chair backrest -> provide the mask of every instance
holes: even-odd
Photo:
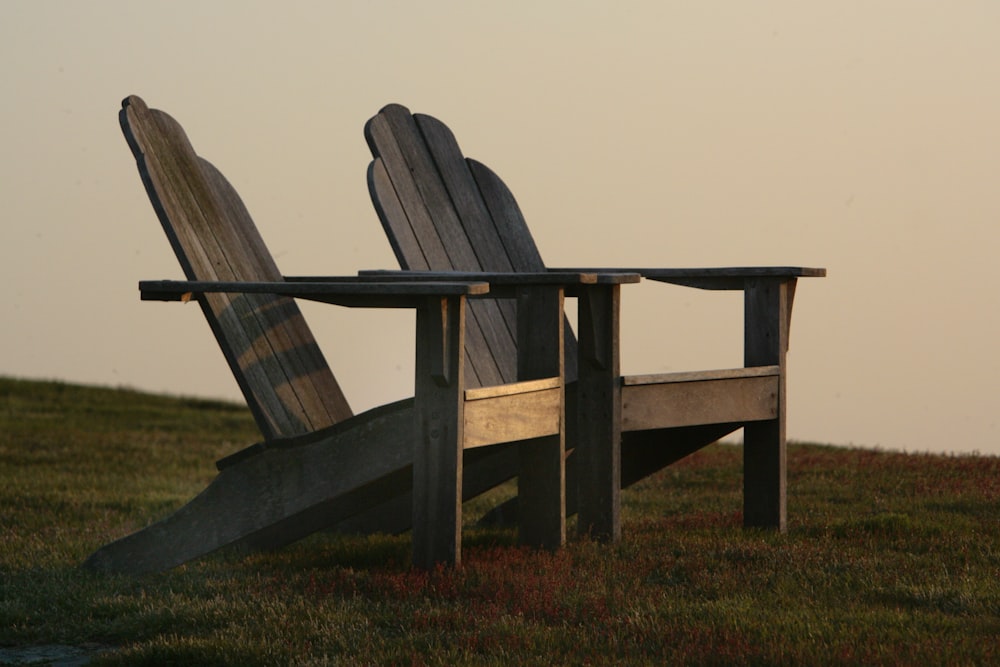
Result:
[[[464,157],[450,128],[431,116],[410,113],[405,107],[395,104],[386,106],[365,125],[365,135],[374,158],[367,173],[370,195],[398,260],[403,270],[519,272],[545,272],[544,263],[513,195],[499,177],[482,163]],[[467,321],[467,383],[485,386],[516,381],[516,310],[510,301],[475,300],[470,303]],[[566,324],[566,379],[576,378],[576,339]]]
[[[197,156],[180,125],[165,112],[148,108],[140,98],[133,96],[124,100],[119,122],[134,155],[148,195],[188,280],[280,281],[284,280],[238,194],[224,176],[205,160]],[[351,416],[351,409],[293,299],[268,295],[209,294],[198,300],[264,437],[268,439],[298,435],[329,426]]]

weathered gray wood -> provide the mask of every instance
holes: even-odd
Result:
[[[648,430],[715,423],[760,421],[775,419],[778,413],[779,374],[762,376],[736,377],[714,380],[626,384],[622,389],[622,429],[629,431]]]
[[[596,540],[615,542],[621,537],[620,514],[622,406],[622,393],[620,379],[620,285],[594,285],[581,292],[578,302],[579,342],[579,360],[575,415],[577,427],[573,441],[577,472],[578,533]]]
[[[394,239],[393,248],[403,268],[414,270],[430,268],[452,268],[446,253],[441,248],[441,243],[416,195],[415,186],[408,184],[396,190],[383,160],[378,159],[369,167],[369,187],[372,193],[379,192],[377,210],[389,236]],[[489,352],[484,331],[479,327],[480,309],[476,304],[472,304],[467,315],[468,324],[466,361],[468,382],[473,386],[495,385],[515,379],[512,372],[505,373]],[[390,146],[390,154],[394,156],[391,133],[376,130],[374,136],[379,137]],[[414,212],[412,221],[405,211],[407,206]],[[401,198],[401,192],[408,197],[405,205]],[[391,230],[387,221],[392,221]]]
[[[358,273],[359,278],[382,282],[400,281],[407,282],[435,281],[470,282],[488,282],[493,290],[500,286],[531,286],[552,285],[561,286],[566,289],[575,284],[583,285],[596,284],[600,282],[614,283],[639,282],[640,278],[639,274],[611,274],[579,272],[514,272],[468,271],[451,270],[447,271],[363,270]]]
[[[784,532],[787,524],[786,438],[785,431],[786,415],[785,360],[788,344],[791,298],[794,288],[794,279],[786,280],[762,278],[749,280],[745,292],[745,366],[778,365],[780,370],[777,378],[776,417],[768,421],[748,423],[744,430],[744,523],[748,526],[772,527]]]
[[[492,228],[496,230],[496,239],[486,247],[476,249],[480,256],[490,259],[483,268],[488,271],[505,271],[504,256],[508,259],[514,271],[535,273],[547,270],[521,211],[513,195],[502,180],[486,166],[467,158],[466,162],[493,223]],[[564,319],[564,361],[566,382],[575,381],[577,376],[577,341],[568,320]]]
[[[419,282],[381,281],[347,278],[312,282],[178,281],[169,280],[141,281],[139,286],[143,300],[155,300],[178,301],[196,295],[219,293],[249,295],[272,294],[352,307],[413,308],[427,296],[472,296],[488,294],[490,288],[487,282],[469,283],[434,281]]]
[[[440,174],[441,180],[453,206],[457,221],[465,233],[478,263],[482,268],[500,272],[509,272],[527,269],[524,265],[518,267],[515,263],[516,259],[501,251],[503,244],[499,243],[501,230],[497,228],[463,155],[453,134],[449,128],[433,117],[417,114],[413,118]],[[409,115],[408,110],[397,105],[389,107],[385,110],[403,116]],[[473,266],[471,261],[464,266]],[[540,266],[540,259],[534,266]]]
[[[371,532],[374,527],[394,527],[397,533],[410,527],[411,498],[407,492],[411,484],[413,400],[406,400],[371,410],[345,422],[313,434],[271,442],[257,454],[223,470],[205,491],[171,516],[99,549],[84,564],[88,569],[137,574],[166,570],[226,546],[275,548],[295,541],[331,524],[355,532]],[[483,460],[505,458],[515,464],[511,447],[497,447],[468,453],[474,462],[464,479],[464,497],[471,498],[505,480],[492,476],[502,465],[482,465]],[[389,499],[397,500],[378,516],[377,512]]]
[[[272,326],[268,331],[278,355],[285,357],[286,375],[300,379],[292,382],[290,388],[294,395],[292,402],[301,405],[310,429],[316,429],[351,416],[351,411],[294,301],[273,295],[261,296],[253,297],[269,310],[266,324],[283,321],[281,326]],[[221,204],[221,210],[224,214],[220,225],[226,238],[225,245],[230,247],[238,243],[246,253],[247,260],[232,265],[234,275],[241,280],[267,280],[280,279],[280,272],[241,199],[223,175],[209,161],[199,158],[202,174],[209,184],[212,193]],[[312,415],[320,415],[319,421]]]
[[[565,421],[564,386],[559,384],[555,414],[559,422],[557,435],[522,442],[519,447],[518,493],[523,510],[519,523],[521,544],[552,549],[562,546],[566,539],[565,491],[566,487],[565,464]],[[517,303],[518,318],[518,379],[522,381],[553,377],[564,378],[564,302],[562,287],[523,287]]]
[[[417,114],[410,123],[407,109],[391,104],[370,122],[373,127],[385,122],[380,116],[390,116],[396,128],[405,128],[405,142],[425,144],[433,159],[430,163],[411,163],[409,173],[395,170],[407,179],[419,181],[428,175],[411,173],[424,168],[445,182],[449,205],[439,210],[432,205],[417,211],[417,216],[439,217],[453,227],[456,215],[465,228],[462,244],[469,240],[479,262],[465,268],[449,261],[438,264],[414,253],[423,233],[410,225],[410,199],[397,197],[391,189],[397,174],[389,174],[380,162],[393,159],[392,150],[381,150],[371,131],[366,132],[375,158],[369,179],[372,198],[401,265],[434,271],[456,270],[539,271],[545,267],[513,195],[499,177],[481,163],[463,157],[450,130],[434,118]],[[622,461],[629,460],[627,473],[622,469],[623,486],[672,462],[677,452],[690,452],[753,420],[749,433],[762,433],[763,423],[784,423],[784,357],[778,362],[758,361],[752,366],[781,364],[780,373],[748,369],[722,377],[643,376],[622,381],[624,388],[621,400],[631,407],[623,411]],[[648,279],[705,289],[744,290],[752,293],[758,281],[776,281],[786,286],[783,313],[786,340],[796,277],[823,277],[825,269],[798,267],[737,267],[704,269],[558,269],[554,271],[597,272],[599,281],[605,273],[640,273]],[[566,391],[583,396],[581,411],[592,411],[600,401],[611,415],[621,403],[613,397],[622,384],[607,385],[607,373],[602,377],[604,398],[594,402],[587,398],[596,390],[569,384]],[[565,335],[567,381],[577,379],[577,360],[588,365],[586,350],[575,351],[576,340],[567,324]],[[582,435],[575,419],[569,423],[572,444],[578,444]],[[573,450],[567,475],[577,475],[579,451]],[[614,488],[607,480],[583,482],[582,487]],[[450,247],[450,236],[438,236],[446,254]],[[600,437],[607,444],[618,437],[610,431]],[[667,452],[660,454],[652,444],[659,438]],[[574,290],[573,296],[585,295],[589,290],[585,287]],[[570,499],[576,498],[578,484],[571,484]],[[754,441],[776,441],[775,437],[761,435]],[[759,462],[762,469],[774,470],[773,463]],[[609,497],[600,504],[613,508],[614,500]],[[582,467],[592,471],[602,467],[587,463]],[[750,472],[750,479],[763,478],[762,473]],[[617,349],[606,354],[608,361],[617,354]],[[653,429],[628,433],[629,428]],[[466,169],[476,184],[471,188]],[[617,473],[605,464],[604,472]]]
[[[429,298],[417,311],[417,340],[415,394],[415,426],[417,431],[413,464],[413,565],[428,570],[440,563],[458,565],[461,561],[461,522],[464,426],[464,357],[465,297]]]
[[[499,176],[485,165],[473,159],[467,159],[468,166],[474,178],[492,219],[501,242],[501,246],[508,256],[515,271],[539,271],[546,268],[522,213],[512,193]]]
[[[141,99],[132,96],[124,101],[120,121],[152,203],[188,279],[212,280],[281,280],[280,276],[241,200],[217,170],[196,155],[180,126],[166,113],[149,109]],[[243,299],[219,294],[199,301],[262,432],[268,438],[291,436],[319,429],[351,416],[351,410],[293,300],[266,295]]]
[[[387,178],[370,181],[369,185],[385,184],[386,190],[380,190],[381,199],[388,201],[395,200],[400,210],[406,212],[402,219],[391,219],[396,228],[406,231],[404,225],[409,227],[421,253],[423,263],[430,267],[450,267],[451,261],[443,245],[425,205],[418,185],[408,172],[410,168],[406,155],[395,135],[395,125],[386,114],[378,114],[365,125],[365,137],[381,159],[380,171],[384,171]],[[413,261],[414,257],[407,255],[407,261]]]
[[[430,116],[413,115],[413,122],[420,135],[411,135],[410,139],[424,146],[433,162],[447,205],[429,203],[429,210],[443,238],[454,268],[474,269],[507,272],[515,270],[505,253],[497,251],[499,247],[495,242],[496,234],[487,206],[478,190],[454,136],[446,126]],[[484,324],[499,327],[503,323],[512,343],[516,332],[516,310],[512,303],[498,302],[499,313],[491,311]],[[402,118],[410,117],[408,110],[397,105],[391,105],[382,111],[391,116]],[[502,355],[512,354],[514,350],[508,349]]]
[[[409,222],[404,205],[395,189],[383,159],[379,158],[370,163],[368,171],[368,185],[378,216],[384,225],[392,224],[391,228],[387,226],[387,236],[398,260],[403,268],[416,271],[429,269],[430,264],[413,227]]]
[[[418,294],[474,294],[483,287],[437,285],[420,287],[347,286],[357,278],[330,278],[285,284],[237,193],[216,169],[195,155],[179,126],[165,113],[149,109],[136,97],[125,101],[121,122],[152,202],[188,278],[233,288],[244,293],[210,293],[198,298],[268,440],[220,461],[220,474],[204,492],[169,517],[99,550],[88,561],[88,567],[119,572],[160,571],[229,545],[275,548],[329,525],[345,527],[362,517],[364,530],[402,530],[411,523],[415,404],[407,401],[351,418],[345,401],[334,425],[319,429],[315,426],[331,420],[329,402],[342,397],[292,298],[262,293],[282,290],[290,296],[350,301],[348,305],[369,305],[398,297],[400,306],[411,306]],[[511,477],[517,469],[511,445],[469,452],[467,474],[456,473],[464,497],[471,497]],[[463,384],[439,355],[462,350],[461,341],[440,347],[428,381]],[[178,298],[178,285],[159,285],[162,292],[151,282],[149,298]],[[406,510],[389,517],[380,511],[401,501]],[[424,350],[422,368],[435,356]]]
[[[743,290],[747,280],[760,278],[793,279],[800,277],[826,277],[826,269],[805,267],[730,267],[708,268],[569,268],[549,269],[555,271],[588,272],[600,271],[621,272],[635,272],[650,280],[709,290]]]
[[[372,150],[381,156],[381,163],[369,171],[369,186],[382,189],[378,198],[386,200],[386,207],[405,211],[405,216],[392,218],[381,217],[386,228],[406,239],[415,239],[421,252],[416,256],[396,254],[403,268],[414,268],[409,262],[415,259],[418,268],[453,269],[477,270],[482,269],[461,226],[438,171],[412,117],[389,106],[366,125],[365,133]],[[469,305],[467,341],[472,384],[491,385],[516,380],[516,370],[512,364],[502,362],[503,357],[513,357],[514,344],[512,331],[498,310],[502,307],[491,300]],[[497,361],[497,351],[502,361]]]
[[[170,516],[101,548],[88,558],[84,567],[101,571],[136,574],[166,570],[224,547],[239,545],[274,548],[298,540],[316,530],[345,519],[384,496],[385,489],[380,487],[401,471],[408,471],[413,455],[411,434],[414,416],[412,401],[404,401],[367,412],[325,430],[296,439],[293,445],[285,447],[278,444],[221,471],[204,491]]]
[[[447,197],[448,206],[431,205],[429,209],[434,219],[450,226],[461,242],[469,241],[469,252],[449,253],[454,268],[510,272],[517,270],[503,248],[489,210],[464,158],[453,134],[444,124],[429,116],[414,115],[413,120],[419,131],[419,137],[413,137],[417,142],[425,145],[432,159]],[[502,301],[496,303],[497,311],[490,309],[484,313],[484,325],[499,328],[502,323],[510,337],[503,340],[513,342],[517,329],[517,311],[512,303]],[[390,105],[383,112],[403,118],[410,116],[408,110],[397,105]],[[513,348],[493,348],[503,358],[515,354]],[[497,367],[514,370],[514,364],[500,360]],[[455,244],[448,234],[442,233],[447,248]],[[463,235],[458,234],[458,229],[462,230]]]
[[[402,268],[407,269],[478,271],[541,271],[545,269],[514,200],[504,184],[480,164],[465,160],[449,128],[429,116],[410,116],[409,111],[398,105],[388,105],[369,121],[364,132],[375,159],[369,169],[369,188],[377,211]],[[478,373],[481,386],[512,381],[516,376],[516,353],[512,341],[517,329],[515,308],[510,304],[478,300],[469,304],[469,357],[474,366],[492,358],[496,375],[485,379]],[[575,338],[568,336],[567,341],[567,377],[575,378]],[[482,330],[487,349],[478,347],[478,330]]]

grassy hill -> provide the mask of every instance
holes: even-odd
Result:
[[[326,664],[997,664],[1000,652],[1000,458],[904,454],[803,444],[789,446],[789,531],[785,535],[741,529],[741,450],[734,446],[713,445],[624,493],[624,540],[613,547],[575,540],[553,554],[517,548],[512,530],[467,528],[462,569],[424,573],[409,570],[409,536],[347,537],[321,534],[274,554],[222,553],[164,574],[135,578],[84,573],[77,566],[95,548],[165,515],[201,490],[214,475],[214,461],[259,439],[249,413],[240,406],[127,391],[0,378],[0,664],[27,660],[25,646],[62,645],[90,654],[93,664],[321,665]],[[510,488],[470,507],[469,522]]]

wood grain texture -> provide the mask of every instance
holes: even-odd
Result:
[[[545,417],[555,416],[558,426],[556,435],[520,442],[519,451],[518,494],[524,511],[519,522],[519,539],[522,544],[543,548],[554,549],[564,545],[566,538],[565,496],[566,491],[565,459],[566,445],[564,387],[561,383],[557,390],[554,413]],[[522,287],[517,302],[518,321],[517,342],[518,356],[517,360],[518,380],[525,381],[555,377],[564,379],[564,294],[561,287]]]
[[[643,375],[633,375],[623,376],[622,381],[625,386],[648,384],[696,382],[768,376],[780,374],[780,366],[772,365],[768,366],[759,366],[730,369],[717,369],[701,371],[688,371]]]
[[[330,280],[311,282],[302,281],[290,282],[208,281],[140,281],[139,286],[143,300],[184,300],[193,296],[224,294],[246,297],[250,295],[276,295],[360,308],[416,308],[426,296],[472,296],[489,294],[490,288],[488,282],[464,283],[437,281],[420,282],[411,280],[406,282],[394,281],[385,282],[360,279]]]
[[[617,421],[616,410],[621,409],[621,434],[610,430],[597,438],[607,443],[622,439],[621,484],[629,484],[749,422],[750,444],[747,449],[747,500],[745,508],[748,524],[784,525],[784,360],[796,278],[826,276],[825,268],[781,266],[777,267],[547,269],[552,271],[595,272],[598,278],[620,273],[640,273],[647,279],[703,289],[746,291],[747,366],[756,367],[735,371],[639,376],[620,380],[605,369],[617,362],[618,351],[596,317],[586,324],[594,330],[581,333],[580,349],[569,325],[564,326],[565,377],[577,411]],[[366,133],[375,159],[369,173],[370,194],[401,265],[430,271],[453,270],[539,271],[546,269],[515,198],[500,178],[482,163],[463,157],[452,132],[437,120],[419,113],[411,117],[405,107],[389,105],[370,121]],[[436,237],[446,255],[457,238],[455,257],[467,257],[469,243],[478,261],[465,268],[449,260],[438,263],[419,251],[423,232],[411,221],[439,217],[452,231]],[[406,134],[403,145],[424,143],[431,160],[423,156],[407,165],[408,169],[388,170],[382,162],[400,160],[401,151],[385,138],[393,135],[388,126]],[[614,489],[606,479],[579,477],[570,487],[568,507],[575,505],[583,489]],[[442,182],[416,206],[412,197],[399,195],[397,190],[413,191],[408,180]],[[571,448],[595,432],[584,417],[569,421]],[[583,469],[617,476],[613,463],[583,463]],[[570,454],[567,476],[580,476],[579,451]],[[779,306],[760,291],[763,284],[774,286],[781,293]],[[517,318],[503,311],[507,327],[517,332]],[[490,351],[502,367],[510,351]],[[780,355],[772,354],[775,337],[783,347]],[[571,293],[582,298],[589,290],[582,286]],[[463,224],[464,235],[457,234],[456,219]],[[782,324],[760,323],[776,316]],[[571,382],[590,373],[585,384]],[[658,440],[665,444],[662,452],[653,445]],[[613,507],[614,500],[601,501],[602,506]],[[426,168],[428,174],[412,173]]]
[[[760,377],[734,378],[700,381],[653,383],[623,386],[621,395],[622,411],[622,428],[627,431],[638,431],[717,423],[762,421],[776,418],[778,413],[779,375]]]
[[[521,211],[513,195],[502,180],[492,170],[472,159],[465,159],[492,222],[492,228],[496,233],[491,239],[489,246],[477,250],[481,256],[488,257],[491,261],[483,268],[488,271],[506,271],[504,257],[508,260],[513,270],[519,272],[535,273],[547,270]],[[577,379],[577,339],[568,320],[564,317],[563,335],[565,379],[568,383]],[[516,332],[516,318],[512,324]]]
[[[578,318],[580,332],[578,376],[575,411],[576,429],[573,441],[577,472],[578,533],[602,541],[615,542],[620,539],[621,442],[622,430],[629,425],[623,421],[622,394],[620,375],[620,286],[616,284],[589,286],[581,292],[579,299]]]
[[[415,368],[415,419],[416,439],[413,460],[413,563],[416,568],[430,569],[439,564],[458,565],[461,561],[461,543],[464,422],[464,356],[465,298],[460,297],[428,298],[417,311],[417,352]]]
[[[523,394],[528,394],[534,392],[543,392],[547,390],[559,388],[563,383],[560,377],[552,377],[512,383],[497,386],[468,389],[465,392],[465,399],[468,403],[486,399]]]
[[[774,528],[783,532],[787,525],[786,360],[792,296],[794,292],[794,281],[759,278],[750,280],[744,293],[745,311],[745,366],[776,365],[780,368],[776,390],[776,415],[769,421],[748,423],[744,431],[744,523],[748,526]]]
[[[120,120],[151,202],[187,277],[192,280],[282,280],[276,266],[239,196],[217,169],[196,155],[180,125],[164,112],[149,109],[141,99],[133,96],[124,100]],[[271,295],[239,296],[219,294],[198,299],[265,438],[292,436],[325,427],[352,416],[351,409],[297,307],[292,300]]]
[[[466,449],[555,435],[559,435],[561,424],[562,397],[563,391],[561,386],[537,391],[508,393],[485,399],[468,401],[465,406],[465,434],[464,445]]]
[[[441,282],[423,287],[350,285],[335,277],[322,284],[284,281],[238,195],[217,169],[196,155],[179,125],[165,113],[148,109],[141,99],[133,97],[124,101],[120,120],[151,201],[188,279],[223,285],[257,285],[240,293],[206,293],[198,299],[267,440],[220,461],[220,473],[206,490],[169,517],[99,550],[87,562],[88,567],[107,571],[137,573],[163,570],[229,545],[242,544],[258,548],[276,548],[328,526],[350,527],[360,517],[367,532],[410,526],[416,401],[406,401],[353,416],[291,297],[330,296],[377,301],[397,295],[410,307],[428,294],[473,294],[485,286],[449,286]],[[513,476],[512,447],[496,447],[486,456],[468,456],[470,470],[459,490],[469,498]],[[429,376],[432,384],[462,379],[439,371]],[[388,516],[378,511],[401,501],[407,510]],[[463,352],[460,340],[437,353]]]
[[[390,105],[366,124],[365,135],[377,158],[368,181],[373,197],[386,202],[376,207],[389,236],[399,236],[402,242],[394,247],[402,269],[425,268],[435,270],[479,270],[483,268],[473,250],[433,158],[412,116],[402,108]],[[471,385],[493,385],[516,380],[516,369],[503,358],[515,356],[513,333],[501,312],[502,304],[490,299],[470,305],[467,321],[469,328],[466,334]]]
[[[451,131],[431,116],[411,115],[405,107],[389,104],[366,124],[365,135],[375,159],[369,169],[369,189],[377,211],[402,268],[438,271],[546,271],[514,200],[502,182],[489,181],[489,174],[481,174],[485,182],[476,181],[476,166],[464,158]],[[513,304],[486,299],[469,303],[467,342],[473,374],[469,386],[484,386],[516,381],[516,348],[517,314]],[[570,341],[568,374],[575,378],[575,338]]]
[[[571,268],[549,269],[559,271],[604,272],[633,272],[642,275],[645,279],[707,290],[743,290],[750,280],[762,278],[794,281],[798,277],[825,277],[827,273],[826,268],[778,266],[772,267],[729,267],[707,268],[583,268]]]
[[[289,447],[274,446],[222,470],[205,490],[173,514],[137,532],[102,547],[87,559],[85,567],[99,571],[136,574],[163,571],[230,545],[245,544],[256,547],[278,548],[351,516],[385,497],[387,483],[391,487],[394,474],[409,472],[413,454],[411,434],[414,415],[412,401],[404,401],[371,411],[301,439]]]

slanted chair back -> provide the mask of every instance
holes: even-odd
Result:
[[[180,125],[165,112],[149,109],[138,96],[125,99],[119,120],[132,150],[149,197],[188,280],[247,281],[279,281],[284,280],[239,196],[220,172],[196,154]],[[267,295],[212,294],[199,297],[199,302],[264,437],[268,440],[304,434],[340,422],[353,414],[294,299]]]
[[[512,192],[487,166],[464,157],[451,130],[434,117],[411,113],[404,106],[393,104],[385,107],[365,125],[365,134],[374,158],[368,173],[369,189],[377,211],[401,267],[405,270],[514,272],[545,272],[544,264]],[[492,386],[517,380],[516,335],[516,311],[511,301],[475,300],[469,303],[466,336],[466,381],[471,386]],[[576,340],[566,323],[566,381],[576,379]]]

